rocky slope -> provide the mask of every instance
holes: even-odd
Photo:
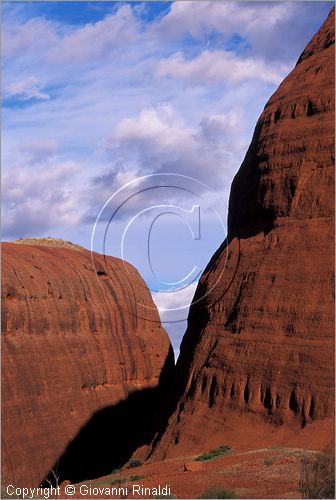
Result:
[[[142,434],[143,427],[151,415],[155,413],[162,385],[173,368],[173,354],[167,334],[161,326],[157,310],[146,286],[139,274],[132,266],[117,259],[93,254],[93,261],[88,250],[61,245],[58,249],[53,242],[52,247],[47,246],[6,243],[2,245],[2,477],[3,484],[37,486],[53,469],[61,479],[79,480],[105,474],[128,459],[134,448],[151,438]]]
[[[203,450],[214,444],[223,444],[238,439],[242,428],[253,434],[255,426],[265,422],[265,432],[272,433],[275,428],[292,429],[292,436],[301,432],[309,445],[311,438],[310,429],[316,428],[316,421],[326,421],[334,412],[334,277],[334,32],[334,10],[301,55],[296,66],[270,99],[257,123],[252,141],[243,163],[232,184],[229,208],[229,237],[214,255],[201,278],[195,299],[207,293],[205,300],[192,306],[177,365],[176,388],[173,395],[172,412],[166,432],[156,437],[154,454],[159,457],[181,454],[182,450]],[[237,415],[242,416],[237,424]]]

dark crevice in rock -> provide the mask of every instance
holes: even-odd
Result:
[[[307,117],[312,116],[318,112],[318,108],[315,106],[313,102],[309,100],[307,104],[306,115]]]
[[[244,394],[244,400],[247,405],[248,403],[250,394],[249,387],[249,380],[248,378],[245,385]]]
[[[277,122],[280,118],[280,114],[281,112],[279,108],[275,111],[274,116],[274,123],[278,123]]]
[[[235,384],[233,381],[230,391],[230,399],[233,400],[235,395]]]
[[[313,397],[311,400],[309,412],[309,417],[312,419],[316,418],[315,417],[315,405]]]
[[[203,375],[201,390],[202,394],[205,390],[207,385],[207,379],[206,375]]]
[[[233,333],[240,333],[241,329],[241,327],[235,324],[238,317],[240,310],[239,305],[241,301],[241,297],[243,296],[243,292],[246,286],[246,282],[242,282],[240,285],[236,299],[233,305],[224,325],[225,328]]]
[[[272,399],[271,392],[269,387],[266,387],[262,403],[263,403],[263,406],[267,409],[271,409],[272,405]]]
[[[107,276],[108,274],[106,271],[98,270],[97,273],[98,276]]]
[[[299,413],[300,410],[295,393],[295,391],[292,391],[290,397],[289,402],[289,406],[290,410],[294,412],[295,413]]]
[[[216,376],[213,376],[210,387],[209,394],[209,408],[213,407],[215,402],[215,399],[218,393],[217,381]]]

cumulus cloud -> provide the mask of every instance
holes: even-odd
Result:
[[[147,7],[120,3],[110,6],[100,5],[101,18],[83,17],[79,24],[69,22],[67,16],[49,14],[54,10],[39,3],[4,3],[2,24],[3,86],[3,226],[4,236],[13,238],[28,235],[59,234],[86,244],[90,239],[92,226],[87,225],[114,191],[136,177],[149,173],[175,172],[196,178],[216,189],[205,200],[206,206],[226,204],[232,176],[239,167],[250,140],[257,117],[287,69],[294,64],[305,45],[330,10],[332,4],[317,2],[174,2],[158,15],[146,18]],[[202,263],[207,262],[222,238],[215,229],[212,244],[209,238],[202,251]],[[177,346],[184,327],[169,326]],[[161,259],[165,266],[169,248]],[[225,219],[226,205],[219,213]],[[131,242],[137,252],[138,239]],[[210,216],[205,225],[211,227]]]
[[[234,84],[248,80],[258,79],[265,82],[276,83],[288,72],[288,66],[283,65],[279,68],[272,68],[260,59],[252,58],[241,59],[229,52],[223,51],[212,51],[205,50],[195,58],[190,60],[186,59],[181,52],[172,55],[165,59],[161,59],[158,63],[156,73],[158,77],[163,77],[180,78],[186,81],[190,85],[197,85],[209,83],[229,83]]]
[[[163,198],[158,197],[158,191],[152,187],[163,180],[158,177],[151,177],[141,182],[142,192],[134,195],[135,186],[129,188],[127,205],[118,211],[117,218],[123,218],[132,213],[137,213],[150,205],[161,203],[185,203],[189,207],[193,195],[189,193],[190,183],[188,177],[204,183],[196,185],[196,191],[202,195],[211,191],[211,201],[215,201],[214,191],[221,192],[224,199],[231,179],[239,163],[243,150],[239,151],[231,144],[233,135],[239,128],[238,113],[230,112],[226,114],[209,114],[202,116],[200,122],[194,127],[189,126],[173,106],[166,104],[161,104],[157,106],[145,108],[135,117],[122,119],[115,127],[112,133],[102,145],[110,159],[109,164],[101,175],[95,176],[91,183],[89,208],[86,220],[93,221],[109,198],[127,183],[139,177],[163,174],[182,174],[187,177],[173,180],[176,185],[176,189],[167,190],[162,194]],[[211,204],[203,200],[202,205],[206,211],[211,210]],[[104,210],[103,220],[108,219],[111,215],[111,210]],[[117,202],[118,198],[113,198],[113,207]],[[223,212],[224,220],[226,216],[226,206]]]
[[[214,186],[223,197],[227,196],[231,178],[239,166],[259,112],[281,78],[286,66],[293,63],[314,29],[312,19],[317,13],[322,20],[329,5],[264,3],[194,2],[174,2],[164,13],[148,22],[141,18],[141,11],[130,5],[118,4],[113,12],[109,9],[98,21],[72,25],[41,16],[28,17],[23,6],[12,11],[7,7],[4,12],[2,39],[4,62],[3,94],[10,102],[3,112],[4,136],[3,169],[5,177],[16,170],[16,165],[24,165],[28,187],[32,178],[37,186],[43,176],[43,166],[57,170],[65,161],[81,164],[81,175],[90,189],[81,181],[68,190],[76,200],[88,200],[93,212],[117,189],[130,179],[146,173],[176,172],[200,179]],[[35,192],[35,202],[40,199],[39,206],[49,208],[48,198],[41,190]],[[236,33],[247,44],[242,52],[239,44],[228,43]],[[21,208],[18,203],[10,209],[12,223],[18,220],[13,214]],[[55,184],[55,192],[59,194],[59,178]],[[286,45],[281,35],[286,29]],[[41,230],[41,225],[37,223],[34,232]],[[185,34],[193,39],[185,43]],[[272,50],[272,58],[268,58],[268,50]]]
[[[64,163],[43,165],[35,168],[34,172],[22,166],[13,168],[10,172],[3,176],[3,210],[2,214],[3,224],[3,233],[5,237],[35,235],[37,227],[42,234],[47,230],[51,231],[53,228],[72,225],[78,223],[81,217],[81,206],[78,197],[70,186],[76,186],[76,177],[80,170],[80,166],[68,161]]]
[[[137,117],[123,119],[115,128],[112,134],[106,143],[106,147],[114,157],[118,158],[121,166],[128,161],[136,167],[138,172],[147,173],[171,172],[176,173],[182,172],[186,175],[193,177],[199,180],[208,180],[210,171],[212,183],[223,180],[232,166],[232,158],[230,152],[224,147],[227,139],[225,132],[229,132],[231,127],[236,125],[232,114],[226,116],[208,116],[201,119],[201,123],[197,127],[192,127],[185,123],[182,117],[171,105],[166,104],[143,109]],[[209,139],[214,136],[215,122],[223,133],[220,142],[214,145]],[[209,128],[212,120],[212,134]]]
[[[151,108],[144,109],[140,114],[138,118],[134,119],[126,118],[119,123],[115,130],[114,137],[117,141],[133,141],[151,139],[158,139],[160,136],[167,145],[174,139],[166,135],[167,127],[176,127],[181,130],[181,122],[177,117],[173,109],[170,105],[160,105],[157,109]]]
[[[201,135],[202,135],[207,139],[211,141],[223,140],[226,133],[230,133],[236,129],[239,123],[240,116],[238,111],[231,111],[225,114],[220,114],[208,115],[203,117],[200,122]]]
[[[155,303],[164,321],[186,319],[190,305],[198,284],[199,283],[195,282],[180,290],[175,290],[154,292],[152,295]]]

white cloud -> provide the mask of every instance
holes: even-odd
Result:
[[[104,56],[109,57],[112,50],[126,44],[136,42],[140,26],[130,5],[120,5],[114,14],[108,14],[101,20],[81,26],[75,26],[71,27],[47,20],[42,17],[36,17],[20,23],[12,16],[8,15],[8,22],[4,24],[2,35],[3,57],[7,59],[11,57],[22,58],[23,62],[28,57],[34,57],[39,60],[40,64],[82,63],[84,62],[96,64],[98,58]]]
[[[47,93],[42,91],[41,86],[35,77],[28,77],[21,80],[15,81],[5,85],[4,92],[4,97],[7,98],[16,96],[19,100],[24,101],[34,98],[40,100],[47,100],[51,97]]]
[[[241,59],[229,52],[221,51],[212,51],[205,50],[195,58],[190,60],[186,59],[181,52],[176,53],[165,59],[161,59],[158,64],[156,73],[158,77],[165,77],[180,78],[186,81],[190,85],[198,85],[210,83],[229,83],[234,84],[248,80],[255,79],[271,83],[278,83],[281,78],[288,72],[289,67],[283,65],[279,68],[273,69],[261,60],[254,58]]]
[[[161,316],[164,321],[175,320],[173,319],[181,318],[181,310],[184,319],[186,319],[189,307],[192,299],[196,290],[198,282],[192,283],[187,287],[180,290],[164,291],[156,292],[152,293],[153,299],[159,311]]]
[[[17,102],[3,109],[3,147],[2,160],[4,177],[13,175],[13,187],[16,181],[20,192],[23,182],[18,172],[22,168],[28,187],[33,181],[38,186],[44,177],[43,168],[56,170],[69,161],[80,166],[80,172],[70,189],[67,180],[55,179],[55,194],[60,209],[63,215],[67,205],[64,196],[75,201],[68,203],[70,213],[74,204],[80,204],[79,215],[84,211],[83,204],[104,203],[112,190],[134,177],[147,173],[170,171],[196,177],[215,187],[226,200],[232,175],[238,168],[250,139],[258,114],[281,78],[285,65],[293,63],[317,24],[314,15],[322,20],[326,12],[326,5],[305,4],[202,2],[174,2],[166,13],[149,23],[140,19],[133,6],[118,4],[113,14],[109,8],[102,20],[77,26],[39,17],[28,18],[23,5],[11,15],[7,5],[2,25],[2,45],[4,65],[3,94]],[[19,212],[21,205],[37,214],[50,211],[50,199],[42,189],[35,192],[35,201],[12,204],[10,215],[14,227],[21,231]],[[242,52],[235,47],[228,48],[227,43],[234,34],[239,34],[252,47]],[[36,216],[36,225],[29,224],[30,230],[35,233],[43,229]],[[61,215],[62,224],[71,224],[74,218]],[[194,36],[185,43],[185,34]],[[286,44],[282,35],[286,30]]]
[[[236,32],[253,32],[257,26],[265,28],[265,22],[266,20],[272,27],[283,18],[288,18],[289,14],[289,9],[285,5],[269,3],[265,4],[261,4],[229,2],[191,1],[192,2],[174,2],[171,7],[170,12],[153,29],[159,30],[166,36],[175,38],[187,33],[196,38],[207,37],[209,32],[214,31],[225,34],[227,37]]]
[[[9,16],[9,21],[2,24],[2,54],[4,58],[15,57],[24,59],[25,58],[34,51],[39,53],[57,43],[56,25],[43,18],[32,18],[25,22],[21,23]]]
[[[186,124],[180,114],[171,105],[161,104],[155,107],[144,108],[136,117],[122,119],[115,127],[109,138],[103,143],[110,160],[103,173],[94,178],[89,191],[89,208],[87,214],[87,220],[91,221],[93,216],[98,214],[105,203],[115,192],[129,181],[147,174],[174,173],[190,177],[208,185],[212,191],[218,191],[221,195],[224,203],[216,204],[225,208],[221,211],[225,221],[226,215],[226,202],[228,187],[244,152],[242,148],[238,151],[231,145],[233,135],[239,130],[238,115],[232,112],[226,114],[204,115],[197,126],[191,127]],[[128,202],[127,209],[118,212],[118,217],[122,218],[139,211],[150,204],[154,205],[158,203],[156,190],[148,190]],[[186,203],[192,195],[185,191],[173,190],[165,193],[164,203],[180,203],[182,198]],[[213,204],[203,200],[201,205],[211,211]],[[198,186],[205,198],[208,188]],[[105,215],[108,219],[110,215],[107,210]],[[210,200],[215,201],[214,193]]]
[[[171,7],[170,12],[152,27],[152,31],[157,35],[170,40],[178,39],[187,34],[197,39],[202,40],[207,44],[211,33],[218,34],[219,45],[225,44],[234,36],[238,34],[248,43],[250,54],[256,54],[268,62],[285,61],[292,57],[297,58],[299,52],[308,41],[312,33],[308,31],[318,16],[325,17],[332,6],[332,2],[321,2],[319,6],[314,2],[251,2],[222,2],[200,1],[190,1],[186,2],[174,2]],[[286,33],[286,38],[284,41],[284,33]]]
[[[138,118],[134,119],[126,118],[117,125],[114,135],[115,140],[120,142],[125,141],[140,140],[144,140],[148,139],[153,140],[158,140],[161,136],[161,140],[165,142],[168,146],[173,139],[170,134],[166,135],[167,127],[176,127],[181,130],[182,121],[178,119],[171,105],[160,105],[157,109],[151,108],[144,109],[140,114]]]
[[[154,302],[158,308],[162,323],[169,333],[172,344],[174,349],[175,359],[178,359],[180,344],[187,325],[187,319],[190,305],[198,284],[199,283],[192,283],[187,287],[179,291],[163,292],[156,292],[151,294]]]
[[[50,139],[43,139],[35,140],[31,142],[25,142],[20,148],[23,154],[27,156],[32,163],[44,161],[55,153],[57,149],[57,140],[48,138]]]
[[[3,233],[5,237],[17,236],[36,235],[36,228],[42,234],[47,230],[51,231],[56,227],[72,225],[78,223],[82,215],[82,204],[71,186],[76,186],[76,177],[80,170],[80,166],[70,161],[57,164],[46,164],[35,168],[33,172],[29,168],[21,167],[15,167],[8,173],[3,176],[3,210],[2,214],[3,224]]]
[[[181,172],[199,180],[209,180],[210,171],[212,184],[226,180],[227,176],[232,174],[232,155],[225,145],[227,141],[227,136],[236,125],[234,114],[208,116],[201,119],[201,123],[194,127],[188,126],[183,119],[172,106],[167,104],[143,109],[137,117],[123,119],[116,127],[106,144],[107,149],[115,159],[117,158],[121,166],[127,165],[127,160],[132,161],[131,165],[136,166],[138,171],[142,173],[169,172],[177,173]],[[217,137],[218,141],[215,145],[212,140],[216,126],[221,128],[223,133],[221,138]],[[210,132],[212,122],[212,136]]]
[[[100,21],[77,25],[30,15],[28,4],[4,4],[2,23],[3,95],[11,98],[8,106],[3,106],[3,233],[5,237],[52,234],[79,242],[90,241],[91,228],[85,225],[89,214],[94,217],[113,192],[134,178],[143,174],[169,171],[197,178],[216,189],[204,202],[205,209],[224,206],[219,215],[225,218],[230,182],[246,151],[259,113],[289,67],[294,64],[308,40],[331,8],[331,4],[316,2],[198,2],[174,2],[164,14],[150,22],[141,20],[141,8],[118,3],[113,13],[107,7]],[[208,262],[221,237],[215,229],[211,245],[208,238],[201,255],[201,263]],[[166,323],[176,351],[186,323]],[[191,301],[191,294],[184,297],[155,298],[162,307]],[[170,256],[168,244],[159,261],[166,267]],[[168,312],[161,311],[163,320],[169,321]],[[211,227],[211,218],[205,220],[205,226]],[[131,242],[137,251],[138,240]]]
[[[237,128],[240,119],[238,111],[231,111],[226,114],[216,114],[203,117],[200,123],[201,133],[205,138],[211,141],[222,140],[226,133],[230,133]]]
[[[59,38],[57,46],[50,49],[46,54],[46,60],[50,62],[57,63],[66,62],[71,64],[85,61],[90,63],[97,64],[97,58],[106,57],[110,57],[112,49],[119,48],[125,44],[136,42],[139,27],[130,5],[121,5],[114,15],[108,15],[103,19],[94,23],[89,23],[82,27],[76,28],[72,31]]]

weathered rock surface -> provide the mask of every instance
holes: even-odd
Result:
[[[234,180],[231,188],[228,238],[214,255],[200,280],[195,299],[207,293],[206,298],[192,306],[177,365],[177,380],[172,414],[167,429],[153,453],[158,457],[181,453],[181,448],[192,450],[206,449],[214,436],[226,443],[228,436],[240,435],[240,426],[247,425],[253,435],[253,423],[265,422],[265,432],[287,427],[304,434],[309,445],[309,426],[315,429],[315,422],[330,417],[334,409],[334,162],[334,11],[313,38],[299,59],[297,65],[270,99],[257,123],[252,141],[243,163]],[[242,415],[239,425],[234,415]]]
[[[171,346],[147,287],[134,267],[118,259],[92,254],[88,250],[9,243],[3,243],[2,249],[2,484],[36,486],[55,468],[60,457],[59,479],[78,479],[80,471],[71,472],[77,460],[87,478],[110,473],[113,467],[113,456],[117,456],[116,460],[127,460],[135,446],[141,445],[142,431],[141,426],[150,414],[154,413],[159,394],[157,388],[160,380],[173,369],[173,356]],[[70,445],[70,460],[66,458],[68,445],[73,441],[75,445]],[[99,452],[95,455],[91,445],[96,442]]]

